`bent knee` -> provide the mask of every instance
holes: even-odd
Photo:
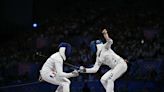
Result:
[[[107,82],[107,80],[103,78],[102,78],[101,77],[100,82],[103,84]]]
[[[71,83],[70,79],[69,81],[68,79],[67,84],[69,84],[70,86]]]
[[[61,86],[70,86],[70,83],[68,82],[65,82],[61,83]]]
[[[128,67],[127,64],[128,63],[123,64],[122,67],[124,69],[121,69],[125,72],[126,72]]]
[[[64,83],[65,81],[68,85],[69,84],[72,82],[68,79],[64,79]]]
[[[69,86],[71,83],[71,81],[67,79],[68,80],[64,80],[61,84],[63,86]]]

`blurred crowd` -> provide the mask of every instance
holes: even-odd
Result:
[[[142,10],[135,10],[137,11],[122,9],[117,10],[105,8],[95,9],[88,9],[87,11],[84,9],[77,9],[73,8],[69,10],[71,13],[67,15],[56,16],[48,18],[41,19],[38,23],[38,27],[31,30],[33,31],[23,32],[22,36],[12,39],[4,44],[0,50],[0,85],[19,83],[24,82],[28,82],[32,80],[37,80],[39,72],[39,70],[46,59],[45,57],[40,57],[35,54],[40,51],[43,55],[49,56],[58,50],[58,44],[63,41],[68,42],[72,45],[73,49],[73,56],[67,61],[74,65],[78,66],[82,65],[86,67],[90,67],[94,64],[95,60],[95,54],[91,53],[90,50],[89,45],[92,40],[101,39],[105,42],[101,33],[102,28],[107,28],[109,35],[113,40],[114,42],[112,46],[113,50],[122,57],[128,59],[129,63],[129,71],[120,79],[127,80],[149,80],[158,81],[162,80],[163,73],[162,69],[163,65],[164,48],[161,47],[163,40],[161,35],[163,28],[163,21],[161,21],[161,16],[159,15],[159,11],[153,10],[148,11]],[[86,80],[88,81],[97,80],[109,69],[106,65],[99,70],[97,74],[82,74],[79,78],[74,78],[71,80],[81,81]],[[142,62],[152,62],[148,65],[148,68],[141,68],[140,64],[147,65]],[[64,70],[68,72],[71,68],[69,66],[65,66]],[[146,70],[146,75],[142,75],[141,72],[145,73],[142,69],[148,69]]]

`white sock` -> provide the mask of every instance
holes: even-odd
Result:
[[[109,79],[107,83],[106,92],[114,92],[114,82],[113,81]]]
[[[107,84],[107,81],[106,81],[102,79],[100,80],[102,84],[106,91]]]

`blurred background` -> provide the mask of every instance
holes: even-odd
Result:
[[[70,63],[77,66],[82,65],[86,67],[91,67],[95,61],[95,54],[90,53],[89,44],[92,40],[99,39],[104,40],[100,31],[103,28],[107,28],[110,36],[114,41],[112,48],[120,56],[129,60],[129,67],[127,72],[115,82],[115,92],[164,92],[164,54],[164,35],[163,37],[164,29],[164,22],[163,1],[153,0],[103,0],[64,0],[1,0],[0,29],[0,92],[54,92],[57,86],[43,82],[41,83],[37,82],[41,67],[47,58],[42,57],[35,55],[38,52],[48,56],[59,50],[56,48],[61,41],[69,42],[73,47],[73,56],[67,61]],[[106,66],[102,66],[96,74],[82,74],[76,78],[71,78],[72,83],[71,86],[71,92],[105,92],[99,80],[104,73],[110,69]],[[64,71],[69,72],[73,70],[70,66],[64,66]]]

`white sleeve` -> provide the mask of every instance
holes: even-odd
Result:
[[[107,49],[111,48],[112,43],[113,45],[113,41],[110,37],[110,40],[109,38],[105,44],[105,48]]]
[[[54,63],[56,64],[55,65],[57,73],[56,75],[60,77],[64,77],[69,78],[73,76],[73,74],[71,73],[67,73],[63,72],[63,62],[58,61]]]
[[[96,61],[93,67],[91,68],[86,68],[86,73],[96,73],[99,69],[102,63],[100,62],[98,58],[96,58]]]

